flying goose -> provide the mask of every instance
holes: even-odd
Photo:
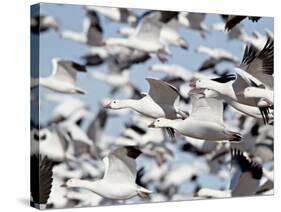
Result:
[[[46,208],[51,191],[53,178],[52,179],[53,174],[52,169],[53,169],[53,165],[52,161],[49,160],[48,157],[40,155],[41,154],[33,154],[31,155],[30,164],[30,181],[31,201],[30,200],[31,206],[33,206],[39,209],[46,209]]]
[[[181,134],[194,138],[207,140],[214,141],[221,141],[225,140],[234,141],[240,141],[242,137],[238,132],[234,132],[226,129],[223,123],[223,105],[222,101],[212,98],[203,98],[202,90],[194,89],[189,92],[189,94],[191,97],[192,107],[192,111],[189,117],[183,120],[172,120],[164,118],[159,118],[149,125],[149,127],[159,127],[157,128],[169,127],[174,129]]]
[[[75,62],[58,58],[53,58],[52,61],[53,69],[52,74],[48,77],[40,77],[39,80],[39,85],[41,85],[47,88],[57,92],[64,93],[75,93],[83,94],[87,93],[80,88],[75,85],[76,79],[76,72],[86,72],[86,68],[83,66]]]
[[[98,15],[93,11],[87,11],[87,13],[83,23],[83,31],[79,33],[78,32],[68,31],[67,30],[62,32],[61,34],[62,38],[66,39],[70,39],[80,43],[86,44],[90,46],[101,46],[103,43],[103,30],[100,24],[100,21]]]
[[[231,80],[231,76],[228,76],[229,80],[224,83],[218,82],[214,80],[203,78],[195,80],[190,84],[198,88],[205,88],[213,90],[221,94],[222,98],[226,99],[230,98],[232,100],[242,104],[250,106],[257,107],[257,101],[249,98],[245,98],[243,94],[244,89],[250,86],[254,86],[258,87],[260,86],[272,88],[273,84],[273,41],[269,40],[265,45],[263,50],[257,53],[250,47],[245,48],[243,59],[240,68],[235,68],[236,72],[236,76]],[[266,124],[269,119],[269,111],[268,107],[264,108],[259,108],[262,116]],[[224,75],[221,79],[227,78]],[[256,84],[260,82],[260,84]]]
[[[234,64],[238,63],[238,58],[229,52],[223,49],[217,48],[211,48],[204,46],[199,46],[196,48],[196,52],[201,53],[207,54],[209,57],[209,58],[205,60],[199,68],[198,70],[200,71],[204,71],[208,69],[215,68],[216,66],[217,65],[223,62],[227,62],[234,63]]]
[[[260,184],[261,179],[263,175],[263,170],[260,164],[256,163],[246,156],[245,152],[241,152],[240,150],[236,149],[231,149],[231,177],[231,181],[229,189],[223,191],[214,189],[204,188],[200,189],[197,193],[197,196],[213,198],[237,197],[255,195],[259,190],[259,188],[264,188]]]
[[[114,100],[109,103],[106,107],[107,108],[118,110],[118,109],[129,108],[140,113],[145,116],[153,118],[166,117],[171,119],[186,118],[188,114],[177,108],[174,105],[179,96],[179,93],[177,89],[171,85],[163,81],[150,78],[146,78],[150,86],[148,94],[144,94],[143,98],[136,100],[131,99],[123,100]],[[173,130],[168,128],[168,131],[174,139]]]
[[[43,14],[39,15],[36,16],[32,17],[31,18],[30,22],[31,24],[31,32],[35,34],[40,34],[38,33],[49,31],[47,30],[53,29],[56,31],[58,31],[59,27],[59,24],[57,20],[53,17],[49,15]]]
[[[244,196],[255,195],[260,185],[260,181],[263,175],[263,170],[260,164],[257,163],[246,157],[245,153],[244,153],[237,149],[233,149],[231,150],[232,158],[232,168],[231,168],[234,172],[232,176],[230,187],[232,196],[236,197],[237,196]]]
[[[164,41],[167,45],[171,45],[182,48],[183,49],[188,49],[188,44],[186,40],[179,34],[177,30],[179,25],[178,21],[175,17],[168,22],[164,24],[163,25],[161,29],[160,35],[160,39]],[[120,34],[126,37],[132,36],[136,31],[136,28],[130,27],[124,27],[118,30],[119,34]]]
[[[102,15],[103,15],[109,19],[116,22],[126,23],[133,24],[137,21],[137,17],[136,16],[131,10],[124,8],[114,8],[106,7],[94,6],[90,5],[85,8],[89,11],[94,11]]]
[[[161,12],[150,12],[144,14],[140,19],[135,33],[127,38],[109,38],[105,39],[105,45],[110,46],[119,45],[127,47],[148,53],[148,54],[152,53],[157,54],[160,60],[164,59],[168,55],[170,55],[170,51],[164,41],[160,39],[160,35],[163,24],[161,20],[165,18]]]
[[[172,76],[179,77],[186,81],[191,81],[189,80],[193,79],[195,72],[194,74],[192,70],[188,70],[183,67],[179,65],[173,64],[164,64],[158,63],[160,64],[154,64],[149,67],[150,72],[151,71],[160,72],[168,73],[167,74]]]
[[[205,35],[205,34],[208,30],[208,28],[203,22],[205,18],[206,14],[200,13],[184,12],[180,12],[178,16],[179,23],[191,29],[191,30],[195,30],[200,32],[201,35],[204,39]]]
[[[85,102],[84,102],[77,98],[75,98],[71,96],[64,96],[56,94],[48,94],[43,97],[45,101],[58,103],[57,104],[50,115],[48,119],[48,125],[50,125],[54,123],[58,123],[66,120],[73,114],[79,111],[81,111],[80,115],[82,116],[78,117],[77,116],[76,124],[80,126],[81,123],[88,111],[88,107]]]
[[[71,179],[66,182],[64,186],[68,188],[82,188],[90,190],[95,193],[99,195],[109,199],[113,199],[122,200],[129,199],[137,195],[143,198],[147,198],[151,191],[141,186],[136,184],[137,171],[136,168],[136,159],[141,153],[140,151],[132,147],[124,147],[113,150],[107,157],[106,156],[103,160],[105,167],[105,172],[103,178],[99,180],[94,181],[75,179]]]
[[[220,15],[221,19],[222,17],[223,22],[219,22],[214,24],[210,27],[213,27],[211,28],[217,31],[224,32],[227,36],[229,40],[235,39],[239,39],[239,40],[243,37],[245,33],[243,29],[238,25],[234,26],[230,31],[225,31],[225,25],[227,21],[228,17],[228,15]]]

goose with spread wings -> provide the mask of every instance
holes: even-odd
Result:
[[[265,45],[263,50],[257,53],[250,47],[245,48],[243,59],[240,68],[235,68],[236,72],[236,75],[233,75],[232,81],[230,76],[228,77],[230,80],[224,83],[219,82],[214,80],[207,79],[207,78],[196,79],[190,84],[198,88],[205,88],[213,90],[219,93],[225,100],[230,99],[241,104],[249,106],[258,107],[258,102],[256,99],[246,98],[243,94],[245,88],[252,86],[258,87],[273,88],[273,41],[269,40]],[[266,124],[270,118],[269,114],[270,112],[268,107],[263,108],[259,107],[260,112]],[[222,77],[225,78],[225,76]]]
[[[209,69],[214,68],[219,64],[225,62],[229,62],[234,64],[238,63],[238,58],[231,53],[223,49],[217,48],[211,48],[204,46],[199,46],[196,48],[196,52],[201,53],[207,54],[209,56],[202,64],[199,68],[198,70],[201,72]]]
[[[46,209],[49,197],[51,192],[53,177],[53,164],[51,160],[50,160],[45,156],[44,156],[37,154],[32,154],[30,160],[30,184],[31,198],[31,202],[30,200],[31,205],[39,209]]]
[[[77,72],[86,72],[86,67],[75,62],[58,58],[53,58],[52,60],[53,70],[51,75],[47,77],[40,77],[39,80],[39,85],[40,85],[54,91],[62,93],[72,93],[85,94],[86,92],[80,88],[75,85]]]
[[[229,189],[223,191],[207,188],[202,188],[197,192],[197,196],[203,197],[214,198],[237,197],[254,195],[262,188],[261,184],[261,180],[263,175],[263,169],[261,165],[255,162],[246,155],[246,153],[241,151],[237,149],[231,149],[231,180]]]
[[[149,194],[153,192],[137,184],[138,180],[137,177],[136,160],[141,153],[138,149],[131,147],[123,147],[114,150],[106,157],[103,160],[105,166],[105,170],[103,178],[99,180],[95,181],[84,180],[78,179],[70,179],[66,182],[64,186],[68,188],[83,188],[91,191],[97,194],[106,198],[111,199],[122,200],[129,199],[137,195],[143,198],[148,198]]]
[[[95,6],[90,5],[84,7],[89,11],[98,13],[104,16],[110,20],[117,22],[124,23],[135,24],[136,20],[137,22],[137,17],[135,13],[132,11],[126,8],[116,8]]]
[[[81,32],[75,32],[67,30],[62,32],[61,34],[62,38],[66,39],[70,39],[75,41],[81,43],[91,46],[101,46],[103,43],[103,29],[100,23],[99,17],[96,12],[92,11],[88,11],[85,13],[87,13],[83,23],[83,31]]]
[[[173,86],[161,80],[150,78],[146,78],[150,86],[149,92],[147,94],[143,94],[144,96],[143,98],[136,100],[131,99],[123,100],[112,100],[106,107],[106,108],[118,110],[118,109],[129,108],[140,113],[145,116],[153,118],[165,117],[171,119],[185,119],[188,115],[187,113],[175,107],[176,101],[180,95],[177,89]],[[174,137],[171,128],[168,132]]]
[[[192,111],[189,117],[183,120],[172,120],[163,118],[159,118],[149,125],[151,127],[159,127],[157,128],[169,127],[174,129],[182,135],[200,139],[215,141],[221,141],[225,140],[232,141],[240,141],[242,137],[238,132],[234,132],[229,130],[225,128],[223,121],[223,105],[222,101],[214,98],[204,98],[204,93],[199,89],[193,89],[188,93],[191,97],[192,105]]]
[[[172,18],[170,14],[169,17],[166,13],[158,11],[149,11],[142,15],[139,20],[136,31],[132,35],[127,38],[109,38],[105,39],[105,45],[109,46],[116,45],[124,46],[141,51],[148,53],[158,54],[157,55],[161,60],[168,55],[170,55],[170,51],[165,43],[161,38],[160,34],[164,23],[166,23]]]

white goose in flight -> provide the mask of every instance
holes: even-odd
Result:
[[[118,45],[127,47],[148,53],[152,53],[157,54],[160,58],[171,54],[170,51],[164,41],[162,40],[160,35],[163,24],[160,20],[161,20],[162,16],[161,12],[150,12],[143,15],[139,22],[136,30],[134,34],[133,34],[127,38],[111,38],[105,39],[105,45],[110,46]]]
[[[39,85],[41,85],[47,88],[57,92],[66,93],[74,93],[85,94],[86,92],[80,88],[75,85],[77,72],[86,72],[86,70],[85,66],[83,66],[75,62],[69,60],[65,60],[58,58],[54,58],[52,59],[53,69],[52,73],[50,76],[42,78],[41,76],[39,79]]]
[[[106,108],[118,110],[120,109],[129,108],[143,115],[148,117],[153,118],[165,117],[171,119],[185,119],[188,115],[187,113],[175,107],[175,103],[179,96],[178,90],[173,86],[161,80],[157,80],[152,78],[146,78],[150,86],[148,94],[144,94],[143,98],[136,100],[132,99],[120,100],[113,100],[105,106]],[[174,138],[172,129],[168,129],[168,131],[173,138]]]
[[[93,11],[87,11],[87,13],[83,23],[83,31],[81,32],[75,32],[67,30],[62,32],[61,34],[62,38],[66,39],[70,39],[80,43],[86,44],[90,46],[101,46],[103,43],[103,30],[100,24],[100,21],[98,15]]]
[[[215,141],[221,141],[225,140],[234,141],[240,141],[242,137],[239,133],[231,131],[226,129],[223,123],[223,105],[222,101],[217,99],[211,98],[201,98],[205,96],[204,95],[201,90],[194,89],[189,92],[192,102],[192,111],[189,117],[183,120],[172,120],[163,118],[159,118],[149,125],[151,127],[159,127],[157,128],[169,127],[174,129],[178,132],[186,136],[192,137],[194,138]]]
[[[68,188],[83,188],[91,191],[99,195],[109,199],[124,200],[129,199],[137,195],[143,198],[147,198],[151,191],[137,184],[136,185],[137,178],[136,159],[141,153],[140,151],[132,147],[122,147],[124,148],[119,148],[113,151],[106,157],[103,160],[105,167],[105,172],[103,178],[99,180],[94,181],[75,179],[71,179],[66,182],[64,186]]]
[[[190,84],[197,88],[205,88],[213,90],[219,93],[223,99],[224,99],[228,102],[233,101],[249,106],[258,107],[258,102],[254,99],[247,98],[243,95],[244,89],[250,86],[261,87],[261,86],[269,89],[273,88],[273,40],[268,40],[264,47],[262,51],[256,53],[254,49],[248,46],[245,50],[243,58],[242,63],[239,68],[235,68],[236,72],[236,75],[232,80],[230,76],[228,81],[214,80],[208,79],[206,78],[196,79]],[[265,122],[267,123],[269,119],[269,108],[260,108],[260,112]],[[220,78],[222,79],[226,77]]]
[[[237,149],[232,149],[231,152],[232,160],[231,173],[232,173],[230,186],[228,190],[223,191],[214,189],[206,188],[201,188],[196,194],[197,196],[211,198],[216,198],[235,197],[255,195],[261,187],[261,181],[263,174],[263,170],[260,164],[258,164],[250,159],[245,153]]]

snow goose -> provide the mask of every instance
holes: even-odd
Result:
[[[137,171],[136,170],[136,159],[141,153],[140,151],[134,148],[130,147],[126,147],[122,148],[119,148],[111,152],[108,156],[103,159],[105,166],[105,171],[104,176],[101,180],[93,181],[84,180],[76,179],[72,179],[68,180],[64,186],[68,188],[84,188],[90,190],[95,193],[106,198],[111,199],[123,200],[131,198],[138,195],[143,198],[147,198],[151,191],[141,186],[136,184]]]
[[[167,45],[171,45],[182,48],[183,49],[188,49],[188,44],[186,40],[178,33],[177,29],[179,25],[178,21],[175,17],[168,22],[164,24],[163,25],[161,29],[160,35],[160,39],[164,41]],[[132,36],[136,31],[136,28],[130,27],[124,27],[120,29],[119,30],[118,32],[122,35],[126,37]]]
[[[208,30],[208,28],[203,22],[205,18],[206,14],[200,13],[182,12],[180,12],[178,16],[178,19],[179,23],[193,30],[199,31],[202,37],[204,38],[205,36],[205,34]]]
[[[214,189],[204,188],[200,189],[197,193],[197,196],[203,197],[216,198],[233,197],[246,196],[255,195],[261,187],[261,193],[264,187],[265,188],[269,185],[260,186],[260,182],[263,175],[263,170],[261,166],[247,157],[245,152],[241,152],[240,150],[236,149],[232,149],[231,152],[232,160],[231,158],[232,163],[231,168],[231,181],[229,189],[223,191]]]
[[[99,18],[97,14],[93,11],[87,11],[87,14],[84,20],[83,27],[83,31],[79,33],[71,31],[63,31],[61,34],[62,38],[66,39],[70,39],[80,43],[86,44],[90,46],[101,46],[103,42],[103,30],[100,24]]]
[[[261,113],[260,109],[257,107],[247,105],[239,103],[240,102],[235,101],[229,97],[225,95],[223,95],[213,90],[207,89],[204,90],[204,95],[207,97],[211,98],[215,98],[222,99],[231,106],[235,109],[243,114],[244,114],[257,119],[264,119],[264,117]],[[269,119],[272,119],[273,117],[273,116],[270,112],[269,115]],[[229,81],[228,79],[227,81]]]
[[[154,64],[149,67],[149,70],[152,71],[157,71],[166,73],[169,75],[179,77],[186,81],[190,81],[194,76],[194,74],[192,70],[188,70],[183,67],[179,65],[173,64],[163,64],[159,63],[161,64]]]
[[[136,16],[131,10],[124,8],[114,8],[106,7],[94,6],[90,5],[85,8],[89,11],[94,11],[98,13],[103,15],[109,19],[116,22],[127,23],[133,24],[137,21],[137,17]]]
[[[196,52],[201,53],[207,54],[209,57],[209,58],[205,60],[202,64],[199,69],[199,71],[204,71],[208,69],[213,68],[217,65],[223,62],[230,62],[235,64],[238,63],[238,58],[229,52],[223,49],[217,48],[211,48],[204,46],[200,46],[196,48]]]
[[[194,89],[189,92],[189,94],[191,97],[192,107],[192,111],[189,117],[183,120],[172,120],[163,118],[159,118],[149,125],[151,127],[159,127],[157,128],[169,127],[174,129],[183,135],[195,138],[200,139],[215,141],[221,141],[225,140],[234,141],[240,141],[242,136],[238,133],[226,129],[223,123],[223,105],[222,101],[212,98],[202,98],[203,95],[200,90]]]
[[[83,111],[84,112],[80,113],[81,117],[77,117],[76,124],[79,125],[81,124],[82,120],[86,114],[88,110],[88,107],[85,102],[84,102],[77,98],[75,98],[71,96],[66,96],[54,94],[47,94],[42,98],[46,101],[53,102],[57,103],[51,114],[48,119],[48,125],[50,125],[54,123],[58,123],[67,120],[70,116],[79,111]]]
[[[31,199],[31,206],[34,206],[35,208],[42,209],[46,209],[46,208],[51,191],[53,178],[52,179],[53,173],[52,171],[53,167],[53,163],[46,156],[44,157],[38,154],[33,154],[32,156],[31,154],[30,165],[30,177]]]
[[[56,163],[59,163],[65,160],[73,160],[74,150],[73,146],[69,139],[66,139],[66,136],[60,127],[56,125],[52,125],[52,126],[45,128],[36,129],[36,128],[32,129],[31,134],[31,153],[34,154],[41,154],[44,156],[46,156],[51,160]]]
[[[252,45],[255,50],[257,51],[261,51],[263,49],[264,45],[267,41],[269,39],[273,39],[272,35],[270,33],[266,33],[266,36],[259,34],[261,33],[255,32],[254,32],[250,35],[244,32],[241,36],[240,39],[245,43],[249,45]]]
[[[235,68],[237,73],[235,78],[231,80],[230,75],[228,81],[224,81],[225,83],[220,82],[216,80],[204,79],[196,79],[190,84],[198,88],[206,88],[211,89],[221,94],[225,100],[226,99],[229,98],[241,104],[257,107],[257,103],[258,103],[255,99],[245,98],[243,94],[244,89],[250,86],[254,86],[256,87],[260,86],[272,88],[273,86],[273,41],[269,40],[265,45],[263,50],[256,54],[252,47],[246,47],[243,58],[242,63],[239,68]],[[269,118],[269,111],[268,107],[264,108],[259,108],[262,116],[266,124]],[[224,75],[221,80],[225,78]],[[256,84],[260,82],[260,84]]]
[[[131,83],[129,77],[129,70],[125,70],[120,73],[105,74],[101,72],[95,71],[91,73],[91,76],[96,79],[104,82],[112,86],[112,92],[116,90],[122,89],[124,86],[128,86],[132,84]]]
[[[244,16],[232,15],[228,15],[225,26],[225,30],[229,31],[238,24],[246,18],[249,17],[247,18],[253,22],[257,22],[261,17],[251,16]]]
[[[160,39],[160,34],[163,24],[160,20],[163,18],[161,12],[151,12],[143,15],[139,22],[135,33],[127,38],[111,38],[105,39],[105,45],[110,46],[119,45],[127,47],[148,53],[152,53],[157,54],[160,60],[166,59],[166,56],[171,54],[170,51],[164,41]]]
[[[211,28],[217,31],[224,32],[227,36],[229,40],[236,39],[241,39],[245,32],[241,28],[239,25],[234,26],[230,31],[225,31],[225,25],[227,21],[228,17],[228,15],[221,15],[223,22],[219,22],[214,24],[210,27],[213,27]]]
[[[129,108],[138,112],[148,117],[155,118],[162,117],[166,117],[172,119],[181,118],[185,118],[188,116],[184,112],[178,109],[174,105],[176,100],[179,96],[177,89],[171,85],[163,81],[151,78],[146,78],[149,84],[150,88],[148,94],[143,94],[144,96],[143,98],[136,100],[129,99],[127,100],[113,100],[105,107],[108,108],[118,110],[118,109]]]
[[[244,153],[239,150],[235,149],[231,149],[232,159],[232,168],[231,168],[233,172],[230,187],[232,196],[244,196],[255,195],[260,185],[260,181],[263,175],[263,170],[261,166],[247,157]]]
[[[83,66],[75,62],[67,60],[65,60],[57,58],[53,58],[52,60],[53,68],[52,74],[51,76],[42,78],[41,76],[39,79],[39,84],[47,88],[57,92],[66,93],[75,93],[84,94],[87,93],[75,85],[76,77],[76,72],[86,72],[86,68]]]
[[[153,118],[166,117],[170,119],[175,119],[180,118],[185,119],[188,115],[187,113],[182,111],[174,106],[176,101],[179,97],[179,93],[177,89],[171,85],[163,81],[150,78],[146,78],[150,86],[148,94],[145,94],[143,98],[136,100],[131,99],[123,100],[114,100],[109,103],[106,107],[107,108],[118,110],[118,109],[129,108],[140,113],[145,116]],[[168,128],[168,131],[172,138],[174,139],[173,130]]]
[[[41,32],[45,32],[49,30],[50,29],[54,29],[56,32],[59,28],[59,24],[57,20],[53,17],[49,15],[43,14],[39,15],[36,16],[32,17],[31,18],[31,32],[35,34],[39,34]]]

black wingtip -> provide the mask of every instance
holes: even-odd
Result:
[[[78,71],[81,72],[87,72],[86,66],[75,62],[72,62],[72,67]]]
[[[144,167],[141,167],[137,172],[136,179],[135,183],[140,186],[145,188],[146,186],[144,182],[143,183],[142,179],[145,173],[145,171]]]
[[[236,75],[234,74],[227,74],[220,77],[211,79],[214,81],[221,83],[226,83],[230,81],[232,81],[236,79]]]
[[[261,179],[262,175],[263,175],[262,166],[256,162],[253,161],[247,158],[241,150],[234,148],[232,149],[231,150],[231,157],[233,162],[236,162],[241,169],[242,172],[250,172],[253,178],[256,179]]]
[[[141,154],[143,153],[137,148],[132,146],[127,146],[125,147],[127,150],[127,156],[132,158],[135,159]]]
[[[31,182],[30,187],[32,199],[31,205],[38,204],[47,204],[48,199],[51,192],[53,177],[52,179],[53,171],[52,173],[53,166],[53,162],[46,157],[47,156],[44,157],[40,155],[35,155],[35,154],[31,156],[30,163],[31,167],[30,168],[31,175],[30,180]]]

